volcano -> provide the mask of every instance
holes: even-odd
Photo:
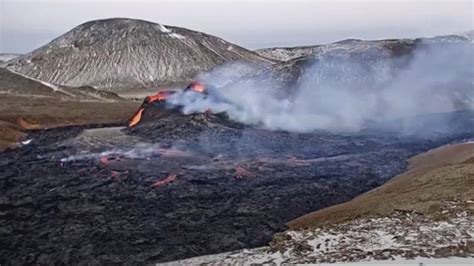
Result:
[[[348,200],[383,183],[406,168],[406,159],[416,154],[444,144],[474,138],[474,132],[472,128],[474,111],[463,111],[412,118],[424,133],[400,134],[396,124],[403,125],[405,121],[391,121],[391,128],[376,125],[363,131],[351,133],[339,133],[324,131],[305,133],[266,130],[258,127],[233,121],[224,113],[203,112],[185,113],[180,106],[169,105],[168,100],[174,93],[162,93],[146,99],[137,113],[141,114],[139,121],[127,127],[79,126],[26,132],[28,143],[19,149],[0,154],[1,215],[0,220],[2,234],[0,256],[0,263],[25,264],[125,263],[136,264],[161,262],[264,245],[270,241],[273,234],[285,230],[285,223],[304,214]],[[201,86],[194,86],[186,92],[202,97],[212,97],[212,93],[192,90]],[[431,124],[446,124],[445,128],[429,129]]]
[[[214,36],[199,32],[177,27],[168,26],[141,20],[117,18],[111,19],[91,21],[80,25],[49,43],[25,55],[20,56],[8,62],[7,67],[12,70],[43,81],[58,85],[74,86],[92,86],[99,89],[119,91],[128,89],[153,88],[160,85],[183,82],[187,82],[198,73],[230,61],[243,61],[255,63],[267,63],[272,61],[253,52]]]

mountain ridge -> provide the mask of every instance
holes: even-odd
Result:
[[[343,50],[358,51],[364,51],[372,48],[383,49],[388,45],[398,44],[414,46],[423,43],[473,43],[473,32],[467,32],[462,34],[454,34],[442,35],[431,37],[424,37],[412,39],[408,38],[402,38],[398,39],[394,38],[373,40],[357,39],[352,38],[330,43],[322,44],[287,47],[271,47],[258,49],[254,51],[264,57],[285,62],[302,57],[312,56],[316,57]]]

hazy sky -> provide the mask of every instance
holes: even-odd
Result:
[[[142,0],[136,1],[128,0],[116,1],[104,0],[100,1],[80,0],[0,0],[0,52],[25,53],[46,43],[59,35],[84,22],[96,19],[115,17],[139,18],[169,25],[179,26],[212,34],[250,49],[277,46],[293,46],[326,43],[349,38],[375,39],[388,38],[431,36],[443,34],[464,32],[473,29],[473,5],[471,1],[356,1],[271,1],[150,1]]]

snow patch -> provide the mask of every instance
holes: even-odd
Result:
[[[161,32],[167,35],[164,35],[172,38],[179,39],[181,40],[186,38],[186,37],[180,34],[174,32],[163,25],[162,24],[158,24],[158,26]]]
[[[23,145],[27,145],[31,143],[32,141],[32,139],[27,139],[29,140],[25,140],[20,143]]]
[[[185,39],[186,37],[182,35],[176,33],[173,33],[169,34],[170,37],[178,39]]]
[[[434,221],[424,216],[402,212],[388,217],[359,219],[342,224],[335,227],[306,229],[289,231],[282,233],[282,240],[277,240],[272,247],[265,247],[224,253],[187,259],[158,265],[244,265],[269,263],[274,265],[308,263],[316,263],[323,265],[336,262],[351,265],[370,264],[403,263],[412,262],[418,266],[418,262],[434,263],[438,262],[443,263],[472,263],[472,254],[465,254],[465,244],[473,240],[472,217],[466,212],[459,213],[445,221]],[[443,253],[443,250],[457,250],[456,253]]]
[[[159,27],[161,32],[166,33],[171,33],[172,31],[167,28],[163,25],[162,24],[158,24]]]

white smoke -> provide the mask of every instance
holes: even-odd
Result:
[[[210,98],[190,92],[179,93],[170,98],[170,102],[184,106],[184,112],[203,112],[209,108],[214,112],[226,112],[230,118],[248,124],[252,124],[271,129],[279,129],[297,132],[307,132],[319,129],[330,130],[359,130],[370,121],[379,121],[429,113],[436,113],[461,109],[474,109],[474,90],[473,85],[474,69],[472,44],[462,45],[449,45],[445,44],[416,50],[411,58],[368,60],[344,56],[319,58],[306,67],[303,73],[295,84],[282,89],[277,76],[263,73],[258,67],[239,64],[228,65],[204,74],[199,78],[207,84],[218,86],[210,89]],[[255,75],[242,75],[233,71],[254,69]],[[286,95],[282,96],[282,91],[288,91]]]
[[[132,147],[126,148],[116,148],[103,151],[99,152],[90,152],[86,150],[81,153],[62,158],[59,160],[62,162],[78,161],[87,160],[99,160],[101,157],[114,155],[124,157],[131,159],[142,159],[157,156],[161,154],[162,149],[159,144],[139,143]]]

